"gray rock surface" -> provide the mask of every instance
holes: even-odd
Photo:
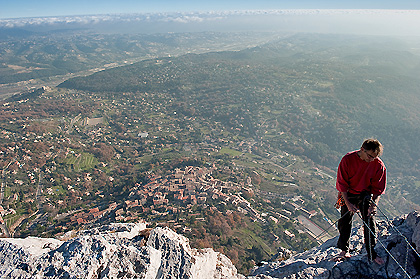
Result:
[[[354,228],[351,236],[352,258],[341,262],[336,262],[332,259],[340,252],[335,246],[338,238],[331,239],[320,246],[300,254],[296,254],[281,262],[270,262],[254,268],[248,277],[238,274],[236,268],[227,257],[210,249],[191,249],[188,239],[167,228],[147,229],[145,224],[115,224],[75,233],[68,233],[63,240],[30,237],[23,239],[0,238],[0,278],[33,278],[37,279],[46,278],[131,278],[154,279],[158,278],[215,279],[230,279],[315,278],[380,278],[408,278],[401,267],[405,268],[411,278],[420,279],[420,260],[415,252],[407,248],[406,240],[419,251],[420,243],[420,212],[413,212],[390,221],[382,220],[377,222],[379,242],[376,247],[378,254],[387,262],[383,265],[369,263],[363,245],[363,230],[361,226]],[[287,257],[291,252],[285,249],[279,251],[279,255]]]
[[[0,278],[89,278],[141,278],[145,279],[166,278],[246,278],[238,274],[235,267],[227,257],[210,249],[199,250],[191,249],[187,239],[166,228],[146,229],[146,224],[115,224],[81,232],[77,236],[66,241],[62,241],[54,239],[31,238],[21,239],[0,239]]]
[[[379,256],[385,260],[385,265],[380,265],[373,263],[369,263],[363,244],[363,228],[360,226],[353,229],[351,240],[352,254],[351,258],[341,262],[337,262],[332,259],[341,251],[335,247],[337,241],[337,237],[329,240],[320,246],[312,249],[303,253],[297,254],[284,261],[267,263],[259,267],[255,267],[248,278],[250,279],[295,278],[373,278],[408,278],[401,268],[402,267],[407,271],[410,278],[420,279],[420,262],[415,252],[408,248],[406,240],[419,250],[420,212],[413,212],[408,215],[396,218],[390,222],[383,220],[377,222],[379,240],[376,246],[376,250]],[[400,267],[386,251],[385,248],[389,251],[398,263],[402,266]]]
[[[420,255],[420,213],[418,212],[413,212],[413,214],[410,214],[407,218],[407,222],[409,222],[411,227],[414,227],[414,231],[412,237],[412,242],[416,248],[417,251]]]

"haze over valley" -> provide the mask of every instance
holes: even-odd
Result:
[[[281,250],[304,251],[337,234],[332,225],[339,215],[334,206],[336,200],[335,175],[338,163],[345,153],[357,149],[366,137],[377,137],[386,147],[382,158],[387,166],[389,186],[379,206],[392,218],[419,208],[420,167],[420,118],[417,111],[420,105],[420,40],[412,26],[396,37],[398,27],[381,30],[373,25],[357,33],[355,28],[366,19],[366,12],[288,11],[268,13],[246,12],[177,14],[46,17],[19,19],[0,19],[0,166],[2,170],[0,205],[2,235],[8,237],[60,237],[70,230],[79,230],[117,222],[148,222],[151,227],[167,226],[189,238],[194,249],[210,247],[227,255],[242,274],[246,274],[256,263],[270,259]],[[370,12],[369,16],[380,18],[387,13],[410,22],[418,12]],[[241,29],[241,20],[252,18],[262,23],[251,29]],[[345,24],[348,15],[358,14],[354,27]],[[332,29],[320,26],[337,17],[339,23]],[[273,19],[283,28],[264,28]],[[313,22],[316,17],[318,26],[304,27],[306,22]],[[228,20],[230,24],[228,30],[221,29]],[[271,19],[263,24],[259,17]]]

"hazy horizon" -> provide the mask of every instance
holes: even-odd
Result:
[[[39,17],[54,16],[68,16],[77,15],[138,13],[185,12],[214,12],[244,10],[273,10],[296,9],[374,9],[397,10],[420,10],[420,2],[413,0],[404,0],[400,1],[386,0],[345,0],[341,1],[331,0],[302,0],[298,1],[288,0],[263,0],[259,1],[245,0],[232,0],[228,1],[218,0],[211,1],[191,0],[158,0],[154,1],[136,0],[91,0],[87,1],[81,0],[65,1],[43,0],[38,1],[24,0],[17,0],[13,1],[5,0],[0,0],[1,7],[0,14],[0,19],[7,18]]]
[[[13,19],[0,19],[0,28],[10,30],[17,28],[37,32],[41,32],[62,29],[86,29],[106,33],[157,33],[174,32],[231,31],[235,32],[248,31],[330,33],[396,36],[420,36],[420,31],[417,27],[420,23],[420,10],[348,9],[285,9],[281,10],[260,10],[209,12],[134,13],[130,14],[106,14],[71,16],[57,16],[33,17]]]

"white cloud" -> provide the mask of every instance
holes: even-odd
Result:
[[[118,14],[51,17],[8,19],[0,19],[0,27],[30,27],[54,25],[82,25],[86,27],[92,27],[96,25],[114,23],[149,23],[159,22],[186,25],[191,23],[204,27],[205,23],[212,21],[212,26],[224,30],[221,26],[228,23],[235,27],[235,22],[239,22],[243,25],[243,29],[247,28],[254,29],[258,26],[262,30],[266,29],[272,31],[288,29],[299,32],[337,32],[341,30],[346,33],[383,34],[387,33],[398,34],[420,35],[416,27],[420,25],[420,10],[357,10],[343,9],[339,10],[327,9],[302,9],[298,10],[246,10],[214,12],[170,13],[138,14]]]

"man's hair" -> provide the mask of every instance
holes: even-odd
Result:
[[[383,150],[383,146],[382,145],[377,139],[374,139],[370,138],[372,139],[367,139],[363,142],[362,147],[363,149],[373,151],[377,153],[379,157],[381,155],[382,155]]]

